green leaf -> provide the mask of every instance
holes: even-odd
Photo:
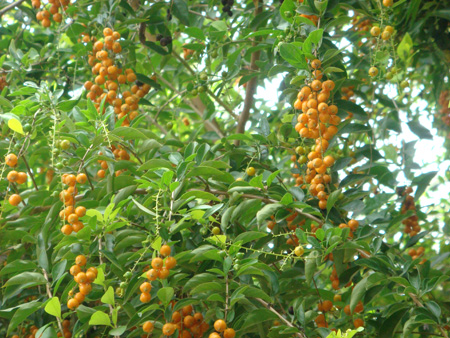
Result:
[[[14,314],[9,323],[8,330],[7,334],[9,335],[9,333],[17,328],[22,322],[28,318],[35,312],[39,309],[41,308],[42,304],[41,302],[37,302],[34,301],[20,305]]]
[[[201,28],[193,27],[187,27],[183,32],[190,36],[198,39],[203,41],[205,40],[205,36],[203,30],[199,29]]]
[[[101,298],[101,301],[106,304],[114,305],[115,304],[114,293],[114,289],[110,286],[105,293]]]
[[[234,240],[234,242],[241,242],[241,245],[249,242],[255,240],[262,238],[267,236],[267,233],[252,231],[246,231],[237,236]]]
[[[189,19],[189,9],[187,4],[186,1],[182,0],[174,0],[172,3],[172,11],[174,16],[178,18],[181,23],[187,26],[191,25],[190,24]]]
[[[293,0],[284,0],[281,6],[280,7],[280,14],[283,19],[291,23],[292,23],[294,19],[295,11],[296,7]],[[292,13],[292,15],[291,17],[287,17],[286,14],[286,12]]]
[[[39,285],[46,284],[46,280],[44,276],[40,273],[32,272],[24,272],[20,274],[12,277],[2,286],[5,287],[14,285],[25,284],[25,282],[28,286],[35,285]]]
[[[305,274],[306,282],[309,286],[315,273],[317,264],[316,265],[316,260],[319,255],[320,254],[316,251],[312,251],[305,259]]]
[[[155,216],[156,216],[156,213],[155,213],[151,211],[147,208],[138,202],[133,198],[131,198],[135,205],[141,210],[150,215]]]
[[[157,293],[157,296],[164,305],[166,308],[172,299],[174,294],[174,289],[171,287],[166,287],[159,289]]]
[[[126,331],[127,327],[128,326],[119,326],[119,327],[112,329],[109,331],[109,335],[114,336],[120,336]]]
[[[410,130],[421,139],[433,139],[433,137],[430,131],[421,124],[420,122],[416,121],[411,121],[407,123],[407,124]]]
[[[412,186],[417,185],[417,188],[414,196],[415,200],[418,200],[421,195],[425,192],[431,181],[436,175],[438,173],[436,171],[430,172],[429,172],[416,177],[415,176],[412,182]]]
[[[211,178],[215,179],[222,182],[227,183],[229,184],[234,182],[235,180],[233,176],[230,173],[222,171],[212,167],[200,166],[199,166],[190,171],[186,176],[186,178],[194,177],[195,176],[199,176],[207,180]]]
[[[256,216],[258,225],[262,225],[264,220],[265,221],[268,218],[273,215],[275,215],[275,213],[279,208],[284,207],[279,203],[274,203],[272,204],[266,204],[262,209],[258,211]]]
[[[21,122],[18,120],[14,118],[12,118],[8,120],[8,127],[12,130],[20,134],[24,135],[24,133]]]
[[[8,264],[0,270],[0,276],[7,275],[7,274],[16,273],[28,270],[33,270],[37,268],[36,264],[30,261],[20,260],[14,260]]]
[[[328,213],[335,204],[341,194],[342,189],[340,189],[333,191],[329,196],[327,202],[327,211]]]
[[[61,305],[58,297],[52,297],[47,303],[45,306],[44,310],[49,314],[61,319]]]
[[[405,62],[410,54],[410,51],[413,46],[413,42],[408,32],[406,32],[403,37],[402,41],[399,44],[397,48],[397,53],[401,59]]]
[[[301,49],[297,46],[291,43],[283,43],[280,47],[280,53],[281,57],[291,65],[299,69],[307,69],[308,67],[305,57],[305,56],[301,51]]]
[[[173,169],[172,163],[168,161],[163,159],[151,159],[143,164],[139,167],[139,171],[162,168]]]
[[[353,312],[358,302],[361,300],[365,293],[368,279],[369,278],[365,277],[357,283],[353,289],[351,296],[350,303],[350,308],[351,312]]]
[[[111,326],[111,324],[110,317],[105,313],[101,311],[95,311],[97,312],[93,313],[89,321],[89,325],[100,325]]]

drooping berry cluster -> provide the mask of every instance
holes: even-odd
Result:
[[[92,69],[92,73],[96,76],[93,82],[88,80],[84,85],[85,89],[89,91],[87,97],[96,104],[94,104],[99,113],[104,113],[108,104],[114,107],[114,111],[118,119],[124,119],[121,126],[129,126],[131,122],[138,116],[138,102],[150,91],[150,85],[137,82],[136,84],[137,77],[132,69],[123,70],[118,65],[118,54],[122,52],[122,47],[120,43],[120,33],[109,28],[103,30],[104,39],[94,43],[92,54],[88,56],[88,62]],[[136,83],[128,90],[122,91],[120,86],[128,83],[129,84]],[[100,112],[100,106],[103,100],[105,100],[103,111]]]
[[[11,170],[7,175],[7,180],[11,183],[24,184],[27,180],[27,174],[24,172],[18,172],[15,170]],[[9,153],[5,158],[5,162],[10,168],[14,168],[17,166],[18,160],[17,156],[13,153]],[[18,206],[22,200],[22,199],[19,194],[11,194],[8,200],[9,203],[13,206]]]
[[[67,306],[70,310],[75,310],[84,300],[87,295],[91,292],[92,288],[91,284],[96,278],[98,274],[98,270],[94,267],[89,267],[86,271],[82,271],[82,268],[86,265],[87,261],[86,257],[83,255],[78,255],[75,260],[75,264],[70,269],[70,273],[74,278],[75,282],[78,284],[79,292],[74,295],[72,289],[69,293],[69,296],[74,298],[68,299]]]
[[[418,234],[422,230],[418,223],[418,217],[416,213],[416,209],[414,197],[410,195],[412,192],[412,187],[407,187],[404,192],[405,197],[401,209],[401,213],[404,214],[410,210],[414,212],[413,215],[403,220],[402,222],[405,226],[404,233],[408,234],[412,237]]]
[[[325,153],[328,148],[329,142],[338,131],[337,125],[341,122],[341,118],[337,116],[338,108],[336,105],[327,103],[330,97],[330,92],[334,89],[335,85],[332,80],[321,81],[323,75],[320,69],[321,65],[321,61],[316,59],[311,62],[314,79],[309,85],[303,87],[298,94],[297,99],[294,104],[294,108],[303,111],[298,117],[298,122],[295,127],[295,129],[303,139],[314,139],[316,146],[311,150],[307,156],[307,166],[306,175],[300,179],[309,184],[309,190],[311,194],[319,199],[319,208],[324,209],[326,208],[328,196],[325,185],[331,181],[331,177],[326,174],[327,168],[329,168],[334,164],[335,160],[331,155],[325,156]]]
[[[125,149],[121,146],[117,146],[112,145],[110,149],[112,152],[115,158],[115,160],[130,160],[130,156],[126,149]],[[100,178],[104,178],[108,169],[108,165],[107,161],[103,160],[98,160],[98,164],[99,162],[101,167],[102,168],[97,171],[97,176]],[[126,169],[121,169],[123,170],[117,170],[115,171],[115,175],[116,177],[120,175],[122,173],[126,171]],[[99,151],[99,155],[103,155],[103,153]]]
[[[42,10],[36,13],[36,17],[41,23],[43,27],[51,27],[51,19],[56,22],[59,23],[62,21],[63,17],[61,13],[66,10],[68,6],[72,2],[69,0],[49,0],[48,3],[49,6],[47,10],[45,4]],[[32,0],[32,6],[37,9],[41,8],[41,0]],[[62,10],[60,14],[60,9]]]
[[[175,267],[177,262],[175,258],[170,256],[171,252],[171,248],[167,245],[163,245],[160,249],[160,253],[161,257],[157,257],[152,259],[151,263],[152,269],[148,270],[146,274],[149,281],[154,281],[158,278],[162,279],[166,279],[170,274],[170,270]],[[151,299],[150,290],[151,292],[151,284],[145,281],[141,286],[141,293],[140,300],[144,303],[148,303]]]
[[[87,181],[87,177],[85,173],[81,173],[76,176],[73,174],[68,174],[66,173],[62,175],[62,180],[63,184],[68,185],[68,188],[62,191],[59,196],[61,201],[65,204],[65,208],[60,212],[60,218],[65,220],[69,223],[65,225],[61,228],[61,232],[66,235],[69,235],[73,232],[77,232],[84,228],[84,224],[78,219],[82,217],[86,214],[86,208],[82,206],[75,207],[75,198],[78,193],[78,189],[76,188],[76,184],[85,184]]]

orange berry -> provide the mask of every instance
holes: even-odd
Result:
[[[73,231],[73,229],[71,225],[67,224],[65,225],[61,228],[61,232],[66,235],[70,235]]]
[[[147,282],[145,282],[140,285],[140,291],[143,293],[150,293],[150,292],[152,288],[151,284]]]
[[[161,269],[163,266],[163,260],[161,258],[157,257],[153,259],[152,258],[151,265],[154,269]]]
[[[160,252],[161,256],[166,257],[170,255],[171,254],[171,250],[170,246],[166,245],[164,245],[160,248]]]
[[[228,328],[224,331],[223,336],[225,338],[234,338],[236,334],[235,330],[231,328]]]
[[[13,167],[15,167],[17,165],[18,159],[16,155],[12,153],[10,154],[8,154],[5,158],[5,162],[8,166]]]
[[[83,255],[78,255],[75,260],[75,263],[79,266],[81,267],[86,265],[87,260],[85,256]]]
[[[224,332],[227,327],[225,320],[219,319],[215,321],[214,325],[214,329],[218,332]]]
[[[163,325],[162,332],[164,335],[168,336],[172,335],[175,331],[176,330],[176,326],[174,324],[170,323],[167,323]]]
[[[152,332],[154,328],[154,324],[150,321],[146,321],[143,325],[142,327],[144,332],[148,333]]]
[[[74,299],[70,299],[67,303],[67,307],[71,310],[74,310],[80,305],[78,301],[77,300],[73,298]]]

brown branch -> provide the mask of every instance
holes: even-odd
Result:
[[[34,176],[32,173],[27,161],[26,160],[25,156],[22,156],[22,159],[24,163],[27,168],[27,170],[30,176],[35,189],[37,191],[39,190],[36,183]]]
[[[289,321],[282,315],[277,311],[269,304],[263,300],[259,298],[254,298],[266,308],[275,314],[280,318],[280,320],[284,322],[287,326],[292,327],[299,329],[298,327],[294,325]],[[300,338],[307,338],[305,334],[303,332],[299,332],[295,334],[297,335],[296,336]]]
[[[243,110],[240,115],[236,131],[236,133],[245,133],[245,126],[250,116],[250,110],[253,105],[254,97],[256,92],[257,82],[257,76],[251,78],[247,84]],[[253,71],[257,71],[259,67],[255,64],[260,58],[260,50],[257,50],[252,53],[251,58],[250,69]],[[262,12],[263,8],[260,4],[260,0],[253,0],[255,6],[254,15],[255,17]],[[258,46],[258,38],[254,38],[253,47]],[[236,139],[235,143],[237,146],[240,142]]]
[[[26,0],[19,0],[5,7],[1,10],[0,11],[0,17],[1,17],[7,12],[17,6],[18,6],[24,2]]]

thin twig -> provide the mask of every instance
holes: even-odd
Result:
[[[255,298],[256,300],[269,310],[278,316],[287,326],[292,327],[299,329],[299,328],[295,326],[282,315],[277,311],[269,304],[263,300],[259,298]],[[297,332],[296,335],[298,337],[303,338],[307,338],[303,332]]]
[[[53,298],[53,296],[51,290],[51,286],[47,272],[45,269],[41,269],[43,270],[43,274],[46,281],[46,289],[49,299]],[[58,325],[58,327],[63,337],[64,337],[64,331],[62,325],[61,319],[58,317],[56,317]]]
[[[0,11],[0,17],[2,17],[6,12],[23,3],[26,0],[19,0],[5,7],[1,10]]]
[[[88,180],[91,190],[94,190],[94,187],[89,174],[86,169],[85,167],[84,170],[84,171]]]
[[[26,160],[25,156],[22,156],[22,159],[24,163],[27,168],[27,170],[33,183],[34,187],[36,191],[39,191],[38,187],[35,180],[34,175],[32,173],[27,161]]]

